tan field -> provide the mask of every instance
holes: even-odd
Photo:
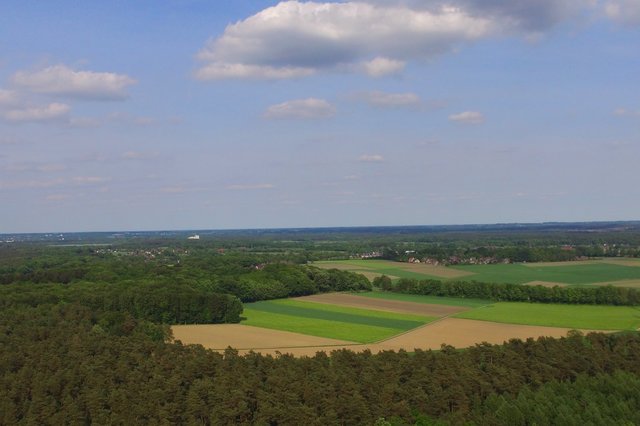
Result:
[[[204,325],[173,325],[172,329],[175,340],[179,340],[186,344],[200,344],[206,348],[222,350],[230,346],[237,349],[304,347],[311,346],[320,348],[326,346],[345,346],[354,342],[312,336],[284,331],[280,331],[237,324],[206,324]]]
[[[569,285],[565,283],[550,282],[542,281],[532,281],[530,282],[524,283],[524,285],[536,286],[553,287],[557,286],[561,287],[565,287]]]
[[[528,267],[542,267],[565,266],[583,265],[592,264],[612,264],[616,265],[627,266],[640,267],[640,259],[628,258],[599,258],[601,259],[596,259],[572,261],[548,262],[543,262],[525,263],[521,264]]]
[[[532,268],[541,267],[566,266],[584,265],[591,264],[599,264],[604,262],[598,259],[594,259],[592,260],[583,260],[569,261],[547,262],[542,262],[522,263],[523,266],[532,267]]]
[[[326,269],[332,269],[345,270],[357,272],[369,270],[373,270],[365,266],[360,265],[356,266],[351,264],[336,262],[335,263],[329,262],[324,262],[322,263],[312,263],[312,266],[315,266],[319,268]]]
[[[368,271],[352,270],[352,272],[353,272],[364,275],[366,277],[371,281],[375,278],[385,275],[392,280],[398,279],[399,277],[392,275],[388,275],[377,272],[372,271]]]
[[[252,351],[266,354],[288,353],[297,356],[311,356],[320,351],[328,352],[341,349],[347,349],[359,352],[369,350],[374,353],[390,350],[397,350],[413,351],[417,349],[440,349],[443,343],[459,348],[469,347],[484,342],[495,344],[500,344],[513,338],[535,338],[543,336],[560,337],[566,336],[570,329],[566,328],[546,327],[506,324],[464,319],[448,318],[425,325],[377,344],[356,344],[327,339],[238,325],[173,326],[175,338],[186,344],[200,344],[207,348],[220,351],[229,346],[238,348],[241,355]],[[306,339],[318,339],[322,344],[298,345],[294,343],[312,342]]]
[[[618,265],[623,266],[640,267],[640,259],[604,259],[600,262],[604,263]]]
[[[630,279],[628,280],[623,280],[608,282],[596,283],[592,285],[605,286],[610,285],[616,287],[640,288],[640,279]]]
[[[408,271],[427,274],[444,278],[456,278],[475,274],[472,272],[464,271],[451,268],[445,266],[437,265],[406,263],[395,263],[393,266]]]
[[[296,300],[345,306],[357,308],[377,310],[434,317],[448,316],[456,313],[468,310],[469,308],[465,307],[429,304],[392,300],[370,298],[346,293],[328,293],[309,296],[298,297]]]

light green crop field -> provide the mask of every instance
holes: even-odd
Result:
[[[283,300],[263,301],[245,305],[243,315],[246,319],[242,324],[279,330],[288,331],[317,336],[366,343],[378,341],[417,327],[434,320],[436,318],[380,311],[352,308],[348,307],[291,300]]]
[[[602,263],[590,264],[582,264],[576,263],[575,265],[545,266],[537,267],[533,264],[524,265],[520,264],[469,265],[455,266],[451,268],[474,273],[459,279],[464,280],[475,280],[485,282],[513,283],[520,284],[535,281],[542,281],[572,284],[590,284],[602,282],[610,282],[622,280],[636,279],[640,278],[640,268],[632,266],[619,265]]]
[[[475,281],[495,283],[508,283],[521,284],[538,281],[571,285],[588,285],[602,283],[618,283],[621,287],[626,282],[633,283],[640,278],[640,268],[633,259],[616,259],[612,260],[597,260],[586,262],[559,262],[557,266],[550,263],[544,263],[537,267],[535,263],[523,264],[458,265],[446,267],[442,266],[434,267],[382,260],[348,260],[325,262],[317,262],[313,264],[320,267],[338,267],[355,272],[365,272],[381,274],[402,278]]]
[[[493,303],[492,301],[483,299],[474,299],[432,296],[407,294],[376,291],[370,292],[359,292],[354,294],[367,297],[380,299],[404,301],[409,302],[453,306],[470,307],[478,307],[487,305]]]
[[[563,327],[581,329],[606,330],[637,330],[640,326],[640,308],[621,306],[582,305],[548,304],[509,302],[499,302],[495,304],[456,314],[455,317],[460,318],[505,323],[542,326]]]

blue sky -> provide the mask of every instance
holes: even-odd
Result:
[[[380,0],[324,2],[217,0],[42,2],[4,1],[0,3],[0,232],[26,232],[485,223],[640,219],[640,0]]]

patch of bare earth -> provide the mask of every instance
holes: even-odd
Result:
[[[392,266],[408,271],[445,278],[457,278],[474,274],[473,272],[465,271],[439,265],[432,265],[420,263],[421,264],[409,263],[393,263]]]
[[[604,259],[600,262],[603,263],[617,265],[623,266],[640,267],[640,259]]]
[[[327,293],[295,298],[297,300],[318,303],[337,305],[365,309],[393,312],[426,316],[433,317],[440,317],[450,315],[470,309],[466,307],[419,303],[394,300],[389,300],[365,297],[346,293]]]
[[[376,272],[371,271],[367,271],[351,270],[351,272],[357,273],[363,275],[371,281],[374,279],[383,275],[385,275],[392,280],[398,279],[399,277],[391,275],[388,275]]]
[[[368,267],[359,265],[357,266],[350,264],[338,262],[334,263],[326,262],[327,263],[312,263],[311,265],[319,268],[326,269],[334,269],[350,271],[369,270],[374,270]]]
[[[538,267],[542,267],[565,266],[573,266],[593,264],[598,264],[603,262],[600,260],[595,259],[591,260],[586,260],[568,261],[548,262],[544,262],[522,263],[521,265],[533,268]]]
[[[237,349],[260,349],[306,347],[312,346],[318,348],[329,346],[343,346],[353,343],[348,341],[311,336],[302,334],[268,329],[238,324],[205,324],[203,325],[173,325],[172,329],[175,340],[179,340],[186,344],[198,344],[210,349],[223,350],[230,346]]]
[[[561,287],[565,287],[568,285],[565,283],[554,282],[538,281],[532,281],[524,284],[524,285],[535,286],[540,286],[547,287],[551,288],[556,286]]]
[[[640,288],[640,279],[631,279],[627,280],[624,280],[608,282],[596,283],[592,285],[605,286],[606,286],[610,285],[616,287],[617,287]]]
[[[550,337],[564,337],[571,329],[567,328],[532,326],[496,323],[484,321],[451,318],[447,318],[426,325],[379,343],[369,344],[358,344],[330,347],[307,347],[254,350],[264,354],[289,353],[295,356],[312,356],[319,352],[327,352],[340,349],[347,349],[359,352],[368,350],[374,353],[391,350],[396,351],[400,350],[411,351],[418,349],[426,350],[433,349],[440,349],[443,343],[458,348],[464,348],[485,342],[492,344],[500,344],[513,338],[525,339],[545,336]],[[586,333],[593,330],[581,330]],[[250,351],[239,351],[244,354]]]

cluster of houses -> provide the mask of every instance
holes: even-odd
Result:
[[[462,264],[477,265],[482,265],[502,263],[506,264],[511,263],[511,259],[499,259],[495,257],[471,257],[465,258],[457,256],[450,256],[448,259],[442,260],[431,258],[425,258],[421,259],[414,257],[409,257],[407,261],[409,263],[423,264],[436,266],[443,265],[441,266]]]

